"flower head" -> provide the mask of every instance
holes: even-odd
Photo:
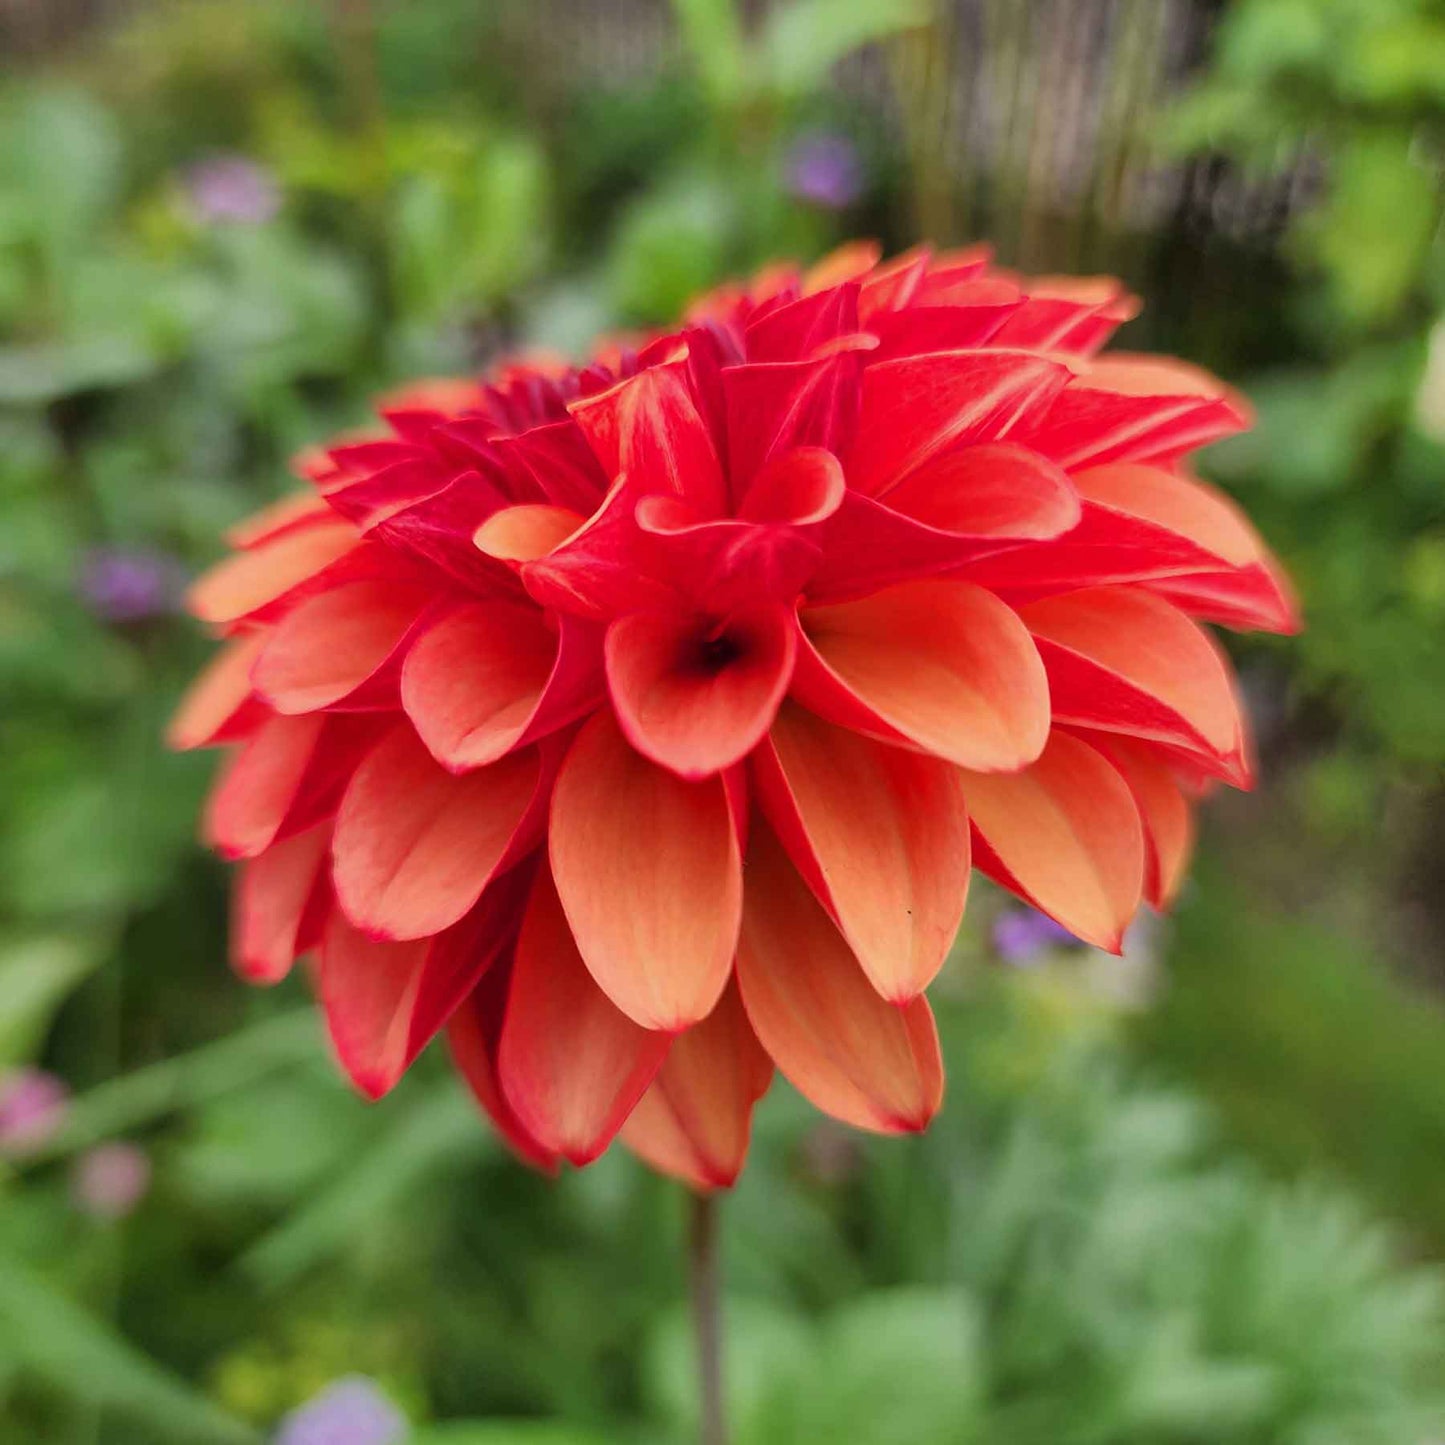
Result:
[[[204,224],[260,225],[270,221],[279,210],[281,197],[276,180],[266,168],[242,155],[216,154],[196,163],[185,173],[186,198],[197,219]]]
[[[25,1153],[46,1143],[62,1126],[69,1107],[70,1093],[63,1081],[53,1074],[30,1066],[13,1071],[0,1080],[0,1153],[13,1155]]]
[[[798,136],[788,150],[785,161],[785,179],[788,191],[800,200],[831,210],[843,210],[857,200],[863,185],[862,169],[856,147],[846,136],[834,132],[814,131]]]
[[[783,265],[699,300],[675,332],[601,346],[586,366],[519,358],[481,381],[420,384],[382,404],[382,427],[299,459],[313,492],[274,507],[232,534],[234,553],[192,588],[192,610],[228,640],[171,725],[175,744],[233,749],[206,810],[206,838],[242,866],[234,911],[234,963],[247,978],[270,982],[314,949],[320,998],[340,1061],[363,1091],[379,1095],[444,1026],[458,1066],[505,1138],[540,1167],[591,1161],[618,1135],[647,1160],[704,1188],[732,1183],[743,1163],[752,1109],[777,1067],[825,1113],[876,1132],[922,1129],[940,1104],[943,1071],[925,989],[945,959],[975,866],[1085,941],[1115,950],[1140,901],[1168,902],[1189,852],[1191,800],[1216,779],[1247,786],[1250,756],[1228,662],[1198,620],[1287,631],[1296,621],[1283,576],[1242,514],[1186,470],[1187,452],[1247,424],[1243,402],[1207,374],[1171,359],[1096,353],[1134,304],[1115,282],[1021,277],[989,268],[985,251],[911,252],[887,264],[858,244],[801,273]]]
[[[395,1405],[367,1377],[353,1376],[335,1382],[315,1398],[291,1413],[282,1423],[276,1439],[276,1445],[401,1445],[408,1432],[407,1422]]]
[[[72,1194],[78,1207],[95,1218],[103,1220],[121,1219],[131,1214],[149,1190],[152,1173],[151,1161],[143,1149],[133,1144],[118,1141],[98,1145],[82,1154],[76,1161],[71,1178]]]

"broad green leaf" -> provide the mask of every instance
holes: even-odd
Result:
[[[18,1263],[0,1258],[0,1352],[11,1357],[22,1371],[69,1399],[83,1402],[98,1410],[114,1411],[144,1425],[156,1440],[176,1441],[184,1445],[246,1445],[259,1439],[252,1429],[227,1414],[123,1340],[114,1330]]]
[[[0,943],[0,1067],[17,1064],[32,1057],[43,1039],[53,1015],[75,987],[94,970],[107,953],[108,940],[95,935],[53,934],[7,939]]]
[[[865,46],[929,24],[935,14],[934,0],[796,0],[770,10],[757,46],[764,83],[780,95],[791,98],[804,96],[821,88],[835,65]]]

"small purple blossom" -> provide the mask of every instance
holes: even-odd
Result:
[[[994,946],[1002,960],[1015,966],[1026,967],[1034,963],[1051,948],[1078,944],[1078,939],[1064,927],[1042,913],[1030,908],[1008,910],[998,915],[993,924],[992,934]]]
[[[76,587],[82,600],[90,610],[103,620],[112,623],[129,623],[160,616],[175,610],[182,589],[183,573],[175,559],[145,549],[95,548],[82,559]]]
[[[62,1126],[69,1104],[69,1090],[58,1077],[40,1069],[25,1067],[8,1074],[0,1083],[0,1154],[21,1155],[46,1143]]]
[[[124,1142],[100,1144],[78,1157],[72,1172],[71,1189],[73,1201],[82,1211],[97,1219],[108,1221],[124,1218],[134,1211],[149,1189],[152,1172],[150,1160],[140,1147]]]
[[[279,209],[281,198],[279,186],[271,173],[264,167],[241,155],[215,154],[195,164],[184,173],[188,201],[197,220],[204,224],[228,224],[260,225],[272,219]]]
[[[407,1421],[397,1408],[370,1379],[360,1376],[350,1376],[334,1382],[317,1396],[287,1416],[281,1423],[274,1445],[399,1445],[409,1431]]]
[[[797,199],[826,209],[841,210],[852,204],[862,192],[863,174],[859,156],[855,146],[847,137],[835,132],[814,131],[802,134],[794,140],[787,153],[784,171],[786,188]]]

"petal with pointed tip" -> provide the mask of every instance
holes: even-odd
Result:
[[[922,996],[901,1007],[886,1002],[871,985],[844,940],[766,826],[755,826],[749,848],[745,905],[737,968],[741,995],[751,1026],[779,1069],[819,1109],[857,1127],[883,1133],[916,1132],[926,1127],[942,1100],[943,1070],[932,1013]]]
[[[590,1162],[605,1150],[662,1065],[672,1039],[666,1034],[645,1030],[620,1011],[599,988],[581,957],[546,869],[538,875],[517,944],[511,984],[498,1052],[498,1071],[503,1094],[525,1130],[545,1148],[580,1166]]]
[[[1221,777],[1239,786],[1248,786],[1250,777],[1241,712],[1227,662],[1212,638],[1170,603],[1134,588],[1095,588],[1068,593],[1029,604],[1019,611],[1034,637],[1048,674],[1054,719],[1166,743],[1193,753],[1216,765]]]
[[[1187,869],[1194,842],[1194,812],[1164,761],[1146,744],[1115,736],[1096,734],[1089,739],[1121,773],[1130,788],[1143,825],[1146,857],[1144,897],[1151,906],[1162,911],[1172,906]]]
[[[644,1028],[678,1031],[708,1016],[727,980],[737,936],[742,890],[739,848],[722,777],[690,783],[645,758],[628,744],[615,719],[605,711],[592,718],[575,740],[558,777],[551,802],[550,847],[553,875],[580,951],[598,984],[617,1006]]]
[[[223,646],[189,686],[166,730],[167,745],[180,751],[215,745],[241,738],[269,716],[269,710],[254,697],[250,674],[253,663],[270,635],[263,630],[243,634]]]
[[[975,770],[1016,769],[1038,756],[1048,732],[1049,689],[1036,648],[1016,614],[983,589],[953,580],[932,579],[901,584],[859,601],[807,608],[799,614],[805,638],[799,648],[793,693],[802,703],[831,721],[889,742],[906,744]]]
[[[1019,774],[975,774],[964,779],[974,836],[974,863],[984,872],[1054,918],[1081,939],[1116,953],[1140,900],[1144,868],[1144,842],[1139,815],[1126,782],[1098,751],[1066,733],[1054,732],[1041,758]]]
[[[238,552],[215,566],[190,586],[187,596],[188,609],[201,621],[218,624],[234,621],[255,612],[291,591],[358,545],[356,529],[344,523],[338,522],[292,531],[254,549]]]
[[[942,965],[964,912],[970,869],[970,838],[964,791],[958,769],[948,763],[885,745],[831,725],[791,703],[784,706],[752,765],[762,809],[796,867],[833,918],[873,986],[891,1003],[902,1004],[922,993]]]
[[[295,959],[318,940],[320,915],[329,906],[330,890],[326,867],[329,861],[330,825],[322,824],[276,844],[243,865],[237,877],[231,923],[230,962],[239,975],[252,983],[273,984],[285,977]]]
[[[622,1128],[621,1140],[653,1167],[704,1192],[733,1185],[740,1174],[747,1154],[753,1109],[771,1081],[774,1066],[749,1025],[735,983],[730,983],[711,1015],[676,1038],[659,1073]]]

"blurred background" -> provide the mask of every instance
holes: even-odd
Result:
[[[981,884],[936,998],[949,1059],[950,1100],[927,1138],[874,1143],[823,1123],[779,1082],[760,1112],[752,1164],[726,1211],[735,1445],[1434,1445],[1443,1438],[1445,1228],[1445,249],[1440,236],[1445,105],[1445,4],[1438,0],[699,0],[0,0],[0,1439],[20,1445],[395,1445],[679,1445],[695,1431],[675,1190],[618,1153],[553,1185],[523,1172],[491,1138],[434,1050],[382,1107],[365,1107],[335,1077],[300,982],[258,994],[225,969],[225,874],[194,845],[194,821],[213,758],[163,753],[162,723],[208,647],[177,602],[230,523],[288,488],[287,456],[366,415],[367,397],[405,377],[479,369],[504,346],[580,347],[600,328],[665,321],[698,289],[778,254],[810,258],[847,236],[995,242],[1002,262],[1034,271],[1116,272],[1149,302],[1121,344],[1177,352],[1244,386],[1260,407],[1258,430],[1209,454],[1205,469],[1241,499],[1300,583],[1310,630],[1288,642],[1231,639],[1261,743],[1262,787],[1209,804],[1195,877],[1175,917],[1138,926],[1121,961],[1077,947]]]

